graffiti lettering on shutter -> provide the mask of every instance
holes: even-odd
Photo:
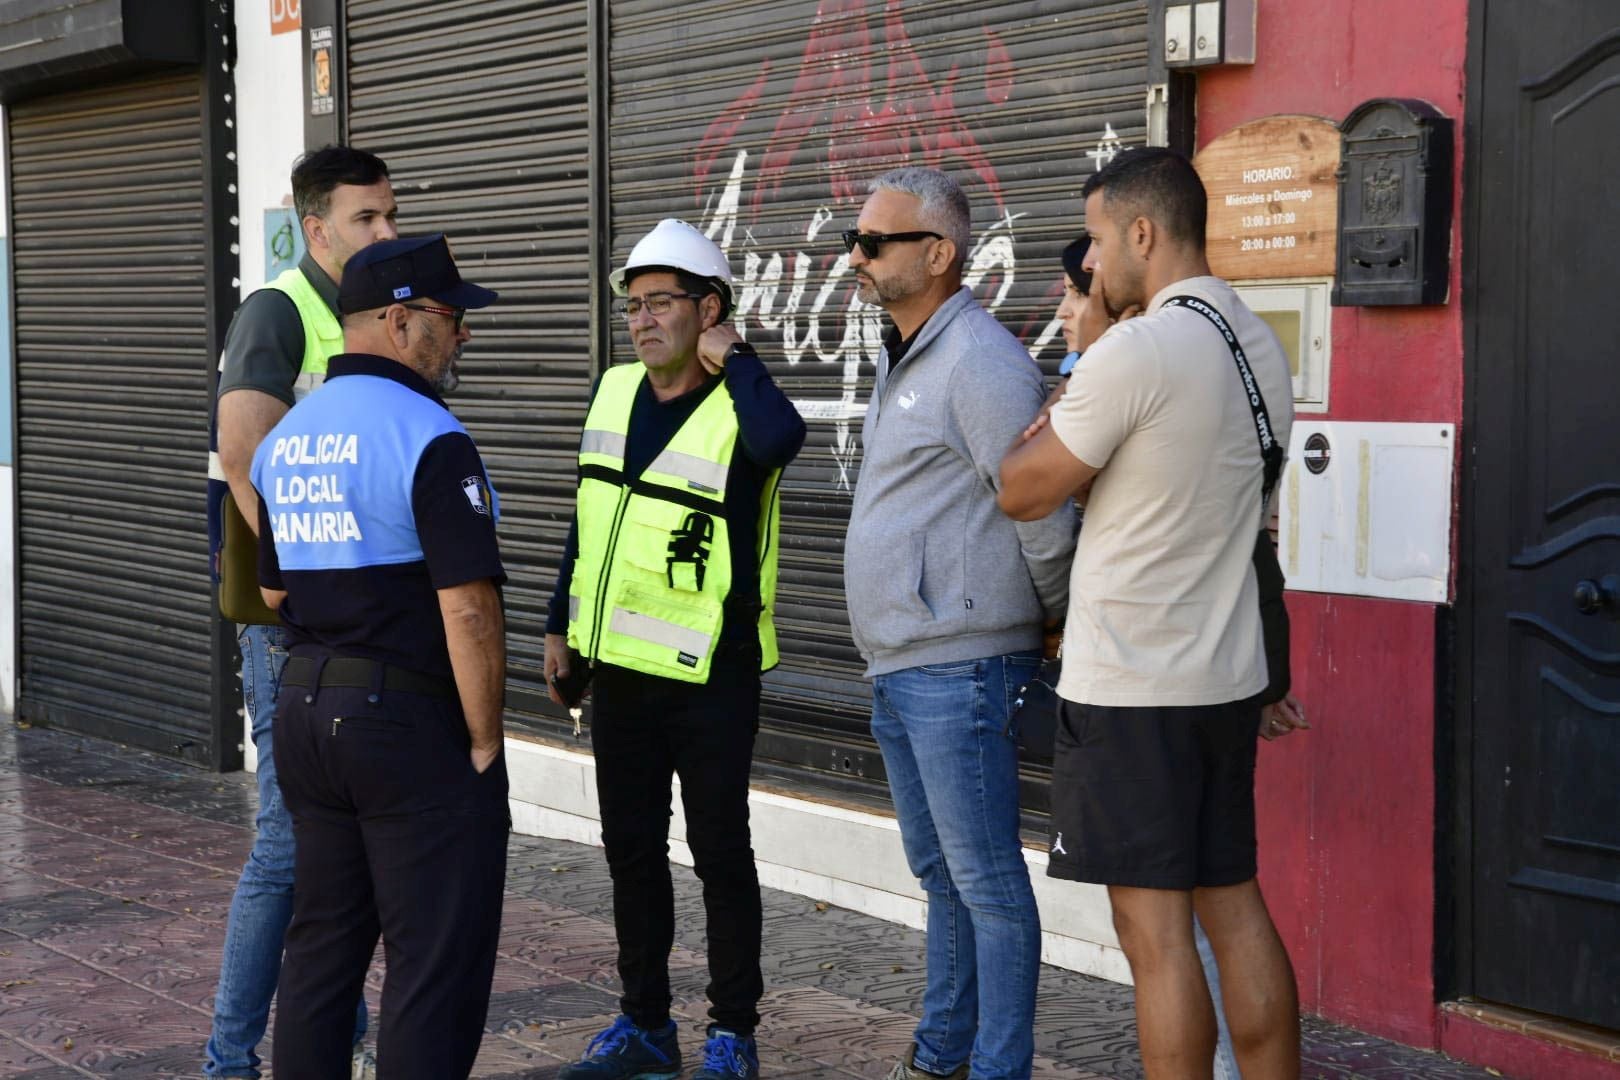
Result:
[[[898,0],[888,0],[882,19],[882,41],[875,41],[863,0],[821,0],[788,96],[756,161],[737,142],[771,80],[771,61],[762,61],[756,80],[710,123],[694,154],[694,195],[703,202],[702,229],[735,259],[740,244],[742,271],[734,319],[739,332],[757,341],[765,334],[777,339],[790,366],[807,360],[842,364],[839,399],[798,402],[806,416],[835,420],[834,454],[840,469],[839,487],[848,489],[855,448],[850,422],[865,411],[855,399],[861,361],[876,361],[882,344],[882,310],[857,300],[847,254],[828,241],[837,230],[822,231],[835,218],[855,218],[868,180],[889,168],[913,163],[975,176],[994,203],[999,219],[981,232],[969,254],[963,278],[994,311],[1005,300],[1015,280],[1014,225],[1020,215],[1005,206],[1002,180],[954,101],[962,67],[955,63],[941,80],[930,77],[911,42]],[[807,209],[800,236],[783,249],[766,251],[751,231],[762,209],[777,196],[795,158],[809,145],[827,175],[825,202]],[[998,104],[1010,97],[1013,80],[1010,55],[994,31],[984,27],[983,94]]]
[[[1021,212],[1011,201],[981,133],[967,121],[991,116],[990,107],[1008,103],[1016,87],[1012,53],[991,26],[979,27],[977,48],[956,50],[943,73],[930,73],[907,31],[902,0],[885,0],[880,10],[869,0],[821,0],[805,27],[806,40],[795,69],[779,70],[765,57],[751,83],[714,117],[692,150],[692,188],[702,230],[726,251],[738,276],[735,326],[747,339],[778,344],[787,363],[839,364],[836,396],[795,402],[806,417],[834,421],[833,449],[841,488],[848,488],[857,451],[851,425],[866,409],[856,398],[861,364],[877,360],[882,345],[883,312],[857,299],[848,256],[835,238],[839,229],[854,222],[870,179],[893,167],[911,164],[944,169],[965,182],[983,223],[987,201],[995,220],[979,227],[964,270],[964,281],[992,313],[1001,308],[1015,287]],[[1014,327],[1036,358],[1059,336],[1060,325],[1051,314],[1061,290],[1042,291],[1053,304]],[[1088,164],[1096,169],[1127,147],[1109,123],[1076,153],[1076,191]],[[794,195],[803,215],[784,223],[779,213],[789,179],[802,192],[808,176],[816,186],[812,196]]]

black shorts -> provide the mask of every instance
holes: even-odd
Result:
[[[1220,705],[1187,707],[1106,707],[1063,702],[1054,744],[1049,877],[1112,885],[1180,890],[1238,884],[1256,877],[1254,775],[1260,706],[1253,699]]]

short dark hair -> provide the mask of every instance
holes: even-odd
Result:
[[[1193,245],[1199,250],[1204,249],[1208,207],[1205,187],[1188,159],[1174,150],[1161,147],[1145,147],[1123,151],[1088,179],[1082,190],[1083,199],[1101,190],[1104,194],[1104,202],[1115,219],[1127,223],[1137,217],[1147,217],[1167,232],[1172,239]]]
[[[295,211],[301,223],[308,216],[325,217],[330,210],[331,193],[339,185],[368,186],[389,178],[388,167],[382,159],[366,151],[343,145],[328,145],[304,154],[295,163],[291,176]]]
[[[1090,246],[1091,241],[1089,236],[1082,236],[1066,245],[1061,252],[1061,261],[1065,273],[1077,290],[1083,294],[1089,294],[1092,282],[1092,273],[1083,269],[1084,260]]]
[[[718,323],[725,322],[731,311],[731,298],[726,289],[716,280],[675,267],[658,265],[646,265],[627,270],[624,277],[625,289],[639,275],[649,272],[664,272],[673,274],[681,291],[700,296],[705,296],[712,293],[718,297],[721,304]]]

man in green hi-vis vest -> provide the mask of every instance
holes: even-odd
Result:
[[[555,702],[576,705],[582,673],[593,673],[592,740],[605,851],[612,879],[623,1015],[592,1041],[583,1059],[562,1069],[558,1080],[620,1080],[675,1077],[682,1067],[667,971],[675,920],[667,846],[673,776],[680,776],[687,839],[703,889],[707,921],[711,1023],[695,1080],[746,1080],[759,1074],[753,1030],[759,1020],[761,903],[749,831],[748,783],[759,710],[761,672],[778,662],[774,626],[781,473],[803,445],[806,426],[751,347],[724,321],[732,305],[732,275],[721,248],[685,222],[668,218],[634,245],[625,267],[610,276],[639,363],[609,367],[595,388],[580,441],[578,501],[546,627],[545,671]]]
[[[309,250],[300,263],[245,299],[233,318],[222,354],[215,421],[216,447],[209,460],[211,532],[217,553],[225,484],[249,528],[257,528],[257,498],[247,474],[257,445],[296,401],[320,386],[329,357],[342,351],[342,333],[336,311],[342,268],[354,253],[376,242],[396,238],[396,204],[385,163],[371,153],[343,146],[329,146],[303,155],[291,176],[295,209]],[[256,749],[259,802],[254,847],[243,870],[230,909],[210,1037],[205,1052],[206,1076],[259,1078],[257,1046],[264,1034],[280,970],[284,935],[291,919],[294,854],[293,827],[277,782],[272,747],[271,720],[287,651],[284,628],[278,624],[239,626],[244,704]],[[375,1064],[363,1045],[367,1014],[363,1000],[356,1004],[354,1076],[373,1074]]]

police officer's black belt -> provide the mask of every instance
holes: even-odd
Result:
[[[378,684],[377,669],[382,668],[381,687],[386,690],[409,693],[447,700],[456,700],[457,694],[454,684],[450,681],[421,674],[371,659],[346,657],[330,657],[320,666],[319,687],[372,688]],[[318,661],[313,657],[295,656],[288,660],[282,676],[282,684],[300,687],[312,687]]]

